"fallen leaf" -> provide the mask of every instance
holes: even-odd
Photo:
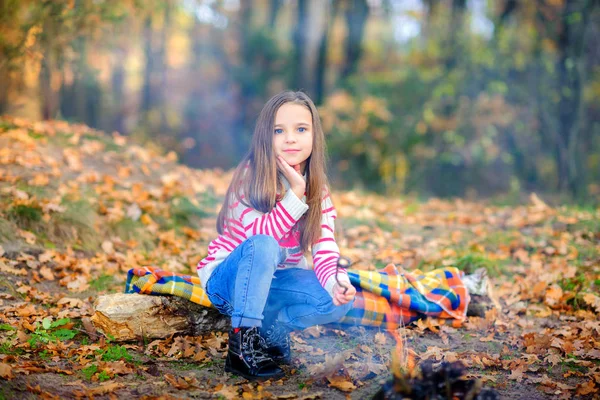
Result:
[[[215,395],[219,395],[229,400],[237,399],[241,396],[239,396],[237,388],[234,386],[223,385],[225,384],[221,385],[218,385],[213,393]]]
[[[16,314],[22,317],[27,317],[33,315],[37,315],[38,311],[37,310],[33,304],[28,304],[16,310]]]
[[[563,296],[563,291],[561,287],[557,285],[553,285],[547,289],[545,296],[545,302],[548,306],[553,307],[558,305]]]
[[[95,327],[92,323],[89,317],[83,317],[82,320],[83,325],[86,332],[92,341],[97,341],[98,339],[98,335]]]
[[[0,363],[0,377],[7,379],[13,379],[14,377],[13,373],[12,372],[12,368],[9,364],[5,363]]]
[[[45,266],[41,268],[40,268],[39,272],[45,279],[49,281],[53,281],[55,279],[54,275],[52,271],[49,267]]]
[[[98,395],[107,394],[119,389],[125,387],[123,384],[115,382],[110,382],[108,383],[104,383],[99,386],[92,389],[89,389],[85,392],[89,395],[93,395],[91,396]]]
[[[84,304],[83,300],[76,298],[64,297],[59,300],[58,299],[57,305],[66,305],[70,308],[81,308]]]
[[[350,392],[356,389],[356,387],[351,381],[344,377],[340,376],[334,376],[330,377],[326,377],[329,382],[329,386],[332,387],[336,388],[345,392]]]
[[[20,236],[29,244],[35,244],[36,240],[35,234],[34,234],[31,232],[19,229],[18,232],[19,236]]]
[[[87,278],[83,276],[77,276],[75,279],[67,283],[67,288],[72,291],[79,292],[85,291],[89,288],[89,284]]]
[[[115,252],[113,243],[111,241],[105,240],[101,245],[102,250],[106,253],[110,255],[110,254],[114,254],[114,252]]]
[[[523,378],[524,371],[522,366],[519,366],[511,371],[511,373],[508,378],[508,379],[515,380],[518,382],[520,382],[524,379]]]
[[[577,385],[577,388],[576,393],[579,395],[587,395],[589,394],[598,392],[598,389],[595,384],[593,380],[590,380],[585,383]]]
[[[375,344],[381,345],[385,345],[387,340],[387,338],[385,334],[381,332],[379,332],[375,334],[374,340]]]
[[[591,293],[587,293],[582,296],[584,301],[589,305],[593,307],[597,313],[600,313],[600,297],[595,295]]]
[[[185,380],[180,377],[175,377],[174,375],[170,374],[165,374],[164,376],[166,381],[172,386],[176,388],[181,390],[190,388],[190,384],[188,384]]]

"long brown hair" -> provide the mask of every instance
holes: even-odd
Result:
[[[303,252],[308,251],[309,247],[321,237],[321,220],[322,214],[321,203],[324,193],[329,188],[326,172],[326,145],[320,120],[316,107],[310,98],[303,92],[284,91],[270,98],[263,108],[258,118],[254,132],[250,149],[235,170],[222,207],[217,218],[217,230],[219,234],[223,234],[225,229],[229,230],[230,226],[227,222],[230,205],[237,200],[246,206],[264,213],[270,212],[276,204],[278,194],[283,195],[283,185],[282,176],[278,172],[273,147],[274,125],[275,117],[278,110],[283,104],[292,103],[305,106],[312,114],[313,140],[312,151],[306,163],[307,187],[307,204],[310,208],[300,221],[301,245]]]

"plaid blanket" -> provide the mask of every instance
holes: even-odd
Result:
[[[451,266],[427,272],[416,270],[409,272],[398,269],[391,263],[383,270],[373,271],[347,270],[348,274],[353,285],[357,290],[354,306],[339,323],[353,325],[360,325],[393,329],[424,317],[428,317],[450,322],[454,326],[460,326],[465,319],[470,298],[467,290],[462,281],[463,272]],[[133,268],[128,273],[125,292],[155,295],[172,295],[182,297],[198,304],[210,307],[211,303],[201,286],[199,277],[168,272],[155,267]]]

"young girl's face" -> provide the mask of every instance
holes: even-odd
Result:
[[[274,127],[273,145],[276,155],[281,155],[288,164],[293,167],[299,164],[301,173],[304,173],[306,162],[312,152],[313,140],[313,134],[312,115],[308,108],[302,105],[291,103],[286,103],[279,108],[275,116]]]

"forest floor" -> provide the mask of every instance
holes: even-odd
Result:
[[[172,154],[163,156],[115,134],[110,136],[80,125],[4,118],[0,120],[0,399],[59,398],[187,398],[362,399],[372,397],[391,376],[391,356],[397,343],[389,333],[372,328],[318,326],[293,334],[293,363],[282,380],[255,383],[223,372],[227,343],[227,332],[212,332],[200,337],[177,336],[119,344],[96,330],[89,320],[98,295],[123,291],[128,269],[149,264],[180,273],[192,273],[197,262],[206,255],[207,243],[216,236],[215,219],[231,176],[230,172],[191,169],[179,164]],[[598,398],[600,386],[600,209],[548,205],[533,193],[525,204],[506,206],[462,200],[418,200],[350,191],[332,193],[338,213],[336,230],[342,254],[351,258],[356,269],[381,269],[391,262],[408,270],[455,266],[468,273],[484,266],[489,273],[494,304],[484,317],[471,317],[460,329],[423,320],[399,330],[405,346],[418,362],[462,360],[470,378],[476,378],[508,399]]]

